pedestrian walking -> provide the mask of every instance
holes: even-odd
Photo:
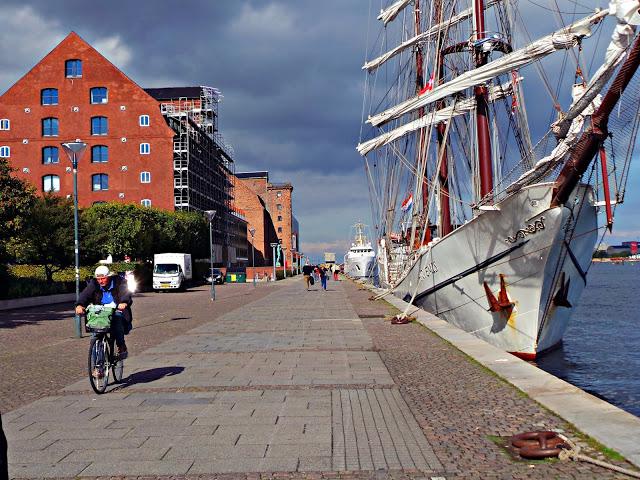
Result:
[[[311,284],[311,276],[313,273],[313,267],[307,264],[303,266],[303,274],[306,286],[307,291],[308,291]]]
[[[338,281],[338,275],[339,267],[335,264],[331,266],[333,273],[333,279],[334,281]]]
[[[328,273],[325,267],[320,267],[319,270],[320,279],[323,291],[327,291],[327,273]]]

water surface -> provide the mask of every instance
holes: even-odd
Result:
[[[621,265],[606,263],[595,263],[590,267],[587,286],[565,334],[563,347],[548,354],[537,361],[538,367],[635,415],[640,417],[640,297],[638,290],[640,285],[640,262],[628,263]]]

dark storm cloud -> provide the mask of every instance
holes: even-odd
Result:
[[[367,192],[360,158],[355,151],[361,118],[362,76],[360,69],[364,56],[368,1],[185,1],[180,2],[138,1],[87,2],[77,0],[28,2],[35,16],[45,19],[50,29],[65,34],[73,29],[95,47],[103,39],[118,39],[110,52],[100,50],[140,86],[207,85],[219,88],[224,96],[220,109],[220,128],[227,142],[233,146],[237,170],[268,169],[273,181],[294,180],[295,213],[301,224],[302,238],[325,241],[344,236],[356,218],[368,218]],[[29,59],[30,67],[56,44],[52,43],[39,57]],[[22,8],[25,3],[8,1],[4,7]],[[358,187],[358,193],[347,195],[349,185]],[[23,66],[10,83],[27,71]],[[128,62],[118,62],[118,54]]]
[[[320,248],[346,236],[350,225],[357,220],[370,221],[368,193],[361,159],[355,151],[360,129],[364,76],[360,68],[364,60],[370,13],[368,0],[291,0],[287,1],[211,0],[173,2],[156,0],[89,2],[85,0],[35,0],[28,3],[6,0],[0,7],[16,24],[0,33],[3,55],[0,89],[4,91],[73,29],[96,47],[142,87],[209,85],[219,88],[224,96],[220,109],[220,128],[227,142],[233,146],[238,172],[254,169],[269,170],[272,181],[294,181],[294,208],[301,225],[301,239]],[[531,39],[560,28],[548,10],[527,2],[519,2]],[[533,116],[541,111],[545,120],[533,126],[540,130],[548,128],[549,101],[542,112],[539,97],[548,98],[543,83],[531,68],[524,82],[527,92],[527,107]],[[559,1],[562,10],[575,8],[575,2]],[[562,55],[549,58],[547,65],[562,62]],[[526,36],[522,28],[518,38],[518,47],[522,46]],[[610,27],[599,45],[607,45]],[[565,95],[561,100],[565,109],[569,98]],[[374,1],[372,9],[379,8],[380,2]],[[588,4],[604,7],[596,1]]]

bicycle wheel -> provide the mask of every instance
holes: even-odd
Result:
[[[109,374],[107,361],[108,355],[108,348],[107,343],[103,338],[99,337],[91,339],[88,361],[88,370],[91,387],[98,394],[102,394],[106,389],[108,382],[108,376]]]

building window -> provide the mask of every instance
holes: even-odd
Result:
[[[150,119],[149,115],[140,115],[139,118],[139,125],[142,126],[149,126],[150,124]]]
[[[10,130],[10,120],[8,119],[0,119],[0,130]]]
[[[282,221],[282,216],[278,215],[277,217],[277,221]]]
[[[58,89],[54,88],[47,88],[42,90],[41,91],[41,105],[58,105]]]
[[[282,233],[283,230],[282,227],[278,227],[278,233]]]
[[[98,104],[107,103],[108,99],[107,94],[107,87],[95,87],[90,89],[90,104]]]
[[[56,192],[60,191],[60,181],[58,175],[47,175],[43,177],[43,192]]]
[[[42,164],[55,164],[59,163],[59,151],[58,147],[53,146],[49,146],[42,149]]]
[[[1,146],[0,149],[0,158],[9,158],[10,156],[10,147],[8,146]]]
[[[141,205],[145,207],[151,207],[151,200],[149,199],[144,199],[142,200],[141,201]]]
[[[281,197],[282,195],[282,191],[277,191],[277,197]]]
[[[143,183],[150,183],[151,181],[151,176],[150,172],[148,172],[144,171],[140,173],[140,182]]]
[[[108,174],[93,174],[92,177],[92,190],[95,191],[108,190]]]
[[[59,122],[57,118],[49,117],[51,118],[44,118],[42,121],[42,136],[58,136],[59,132]]]
[[[150,144],[148,143],[141,143],[139,149],[140,154],[149,154],[150,152]]]
[[[91,135],[107,135],[108,131],[108,121],[107,117],[91,117]]]
[[[82,61],[78,59],[72,59],[65,62],[65,74],[67,78],[73,78],[82,77]]]
[[[277,204],[276,206],[278,211],[281,211],[282,209],[282,204]]]
[[[91,163],[104,163],[108,162],[108,156],[109,154],[108,147],[103,145],[97,145],[92,147],[91,152]]]

